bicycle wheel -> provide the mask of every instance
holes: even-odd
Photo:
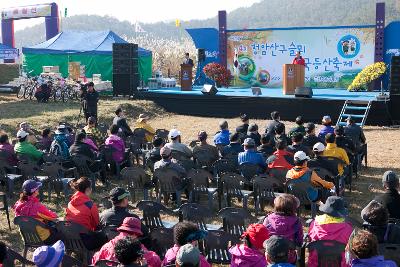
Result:
[[[55,102],[63,100],[62,99],[62,92],[61,88],[58,87],[54,89],[54,93],[53,97]]]
[[[61,98],[64,103],[68,102],[69,96],[68,95],[68,91],[67,93],[64,89],[61,93]]]
[[[21,84],[19,90],[17,92],[17,98],[22,99],[24,97],[25,93],[25,85]]]
[[[33,100],[35,96],[36,92],[36,87],[32,87],[32,90],[31,88],[29,96],[30,100]]]
[[[32,87],[31,86],[27,86],[25,89],[25,92],[23,97],[25,98],[23,99],[27,99],[29,98],[32,91]]]

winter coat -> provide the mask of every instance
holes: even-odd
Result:
[[[347,244],[350,236],[353,230],[351,224],[347,222],[342,218],[337,218],[325,214],[318,216],[311,222],[309,230],[309,236],[311,241],[324,240],[333,240],[345,244]],[[312,250],[309,255],[309,259],[308,264],[309,267],[314,267],[318,266],[317,254]],[[341,265],[342,267],[346,266],[345,255],[343,251]]]
[[[263,267],[267,266],[267,262],[264,254],[255,249],[250,248],[243,244],[239,245],[239,244],[229,249],[229,251],[231,254],[231,262],[230,266],[233,267]]]
[[[180,246],[176,244],[166,252],[164,259],[162,262],[162,266],[165,266],[173,264],[175,262],[177,254],[179,250]],[[200,263],[199,267],[211,267],[211,264],[209,264],[203,255],[200,255]]]
[[[96,229],[99,224],[99,214],[98,209],[96,205],[87,195],[81,192],[77,191],[71,198],[71,199],[67,206],[65,220],[74,222],[80,224],[91,231],[97,230]]]
[[[52,220],[56,219],[58,217],[56,213],[50,210],[44,205],[40,202],[38,198],[33,196],[29,196],[27,201],[24,201],[18,200],[15,204],[13,208],[15,212],[15,216],[28,216],[33,217],[37,219]]]
[[[17,166],[18,160],[14,151],[14,147],[11,144],[7,143],[3,143],[5,144],[0,144],[0,152],[3,151],[7,154],[7,161],[10,166],[15,166],[16,164]]]
[[[396,267],[397,265],[396,263],[390,260],[384,260],[384,257],[382,256],[376,256],[366,259],[354,259],[352,262],[351,266],[354,267]]]
[[[102,247],[99,251],[95,253],[92,259],[92,264],[95,265],[97,261],[103,260],[107,260],[118,261],[116,258],[114,248],[117,242],[118,241],[130,235],[124,232],[120,232],[120,234],[102,246]],[[161,262],[160,258],[155,252],[147,250],[147,248],[146,247],[142,245],[142,249],[144,252],[144,258],[145,258],[147,262],[149,267],[159,267],[161,266]]]
[[[267,228],[271,236],[275,235],[284,237],[289,240],[293,241],[296,245],[300,247],[303,241],[303,230],[302,225],[300,219],[296,216],[287,216],[276,213],[271,213],[265,218],[263,223]]]
[[[331,126],[323,126],[319,132],[317,136],[323,140],[325,140],[325,136],[329,133],[334,133],[334,128]]]
[[[34,161],[38,161],[43,155],[43,152],[39,151],[36,147],[27,141],[23,141],[25,142],[19,142],[15,145],[14,150],[17,153],[22,154],[27,156]]]
[[[118,163],[120,163],[124,160],[125,146],[124,142],[119,136],[115,135],[111,135],[106,139],[105,144],[110,146],[114,148],[115,149],[112,154],[113,160]]]

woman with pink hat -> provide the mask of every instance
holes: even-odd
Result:
[[[118,241],[127,237],[138,238],[142,236],[143,234],[141,230],[141,223],[140,219],[133,217],[126,217],[123,222],[121,226],[117,228],[119,235],[102,246],[102,248],[97,252],[95,254],[92,259],[92,264],[94,265],[100,260],[110,260],[117,261],[114,250],[115,246]],[[149,267],[161,267],[161,261],[159,257],[155,252],[147,250],[147,249],[142,243],[142,249],[144,252],[144,257],[147,262]]]

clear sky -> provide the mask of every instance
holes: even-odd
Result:
[[[53,0],[0,0],[0,9],[11,7],[43,3],[56,2],[64,14],[64,7],[68,8],[68,16],[84,14],[110,15],[118,18],[122,20],[145,22],[169,21],[177,19],[184,20],[209,18],[217,15],[218,10],[227,10],[228,12],[240,7],[247,7],[261,0]],[[44,19],[32,19],[30,20],[20,20],[15,23],[15,31],[39,23]]]

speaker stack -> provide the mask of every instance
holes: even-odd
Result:
[[[137,92],[137,88],[139,85],[140,78],[139,75],[139,64],[138,45],[130,43],[114,43],[112,52],[113,68],[113,96],[123,95],[124,96],[129,95],[133,95]]]
[[[208,84],[204,84],[204,85],[201,92],[205,95],[216,95],[218,91],[216,87],[214,85]]]
[[[391,62],[390,75],[390,81],[389,85],[390,95],[390,111],[392,118],[392,120],[399,121],[400,121],[400,67],[400,56],[392,56]]]

